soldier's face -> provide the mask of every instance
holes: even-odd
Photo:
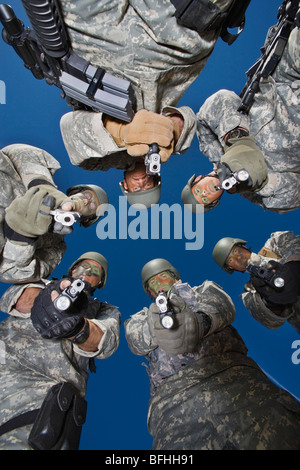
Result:
[[[82,279],[90,283],[92,287],[98,286],[102,278],[103,269],[100,264],[93,260],[82,260],[72,271],[72,279]]]
[[[223,193],[223,189],[219,189],[220,183],[219,178],[212,176],[198,176],[194,181],[194,183],[191,189],[194,197],[199,204],[206,205],[216,201],[221,197]]]
[[[125,189],[130,192],[135,192],[148,190],[154,187],[155,184],[153,176],[147,176],[145,165],[141,164],[142,165],[137,165],[135,169],[131,171],[127,171],[123,184]]]
[[[176,280],[173,274],[168,271],[164,271],[164,272],[158,274],[154,276],[148,280],[148,288],[153,297],[156,297],[159,293],[160,292],[165,291],[163,292],[168,292],[172,286],[176,281]]]
[[[243,246],[241,246],[235,245],[232,249],[229,255],[226,260],[226,265],[230,268],[237,271],[244,272],[248,266],[251,254],[251,253],[248,249]]]
[[[94,192],[95,191],[89,190],[85,190],[72,196],[71,197],[72,200],[75,206],[75,211],[79,212],[83,217],[87,217],[96,214],[97,209],[99,205],[99,201]]]

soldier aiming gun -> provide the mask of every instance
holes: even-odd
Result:
[[[6,349],[6,363],[0,362],[0,407],[2,419],[0,426],[0,448],[7,450],[74,450],[79,448],[81,430],[85,420],[86,406],[85,396],[89,371],[95,372],[94,357],[104,359],[112,355],[118,347],[120,331],[120,313],[116,307],[90,296],[96,288],[102,289],[106,285],[108,266],[107,261],[99,252],[86,252],[74,261],[68,270],[68,277],[61,280],[42,280],[38,283],[25,285],[12,285],[5,293],[1,300],[1,310],[12,315],[0,323],[0,338]],[[59,309],[54,305],[68,293],[71,298],[71,308]],[[81,290],[84,285],[90,288],[88,292]],[[13,334],[14,342],[10,342]]]
[[[237,192],[252,202],[270,210],[282,213],[298,208],[300,204],[299,183],[299,157],[300,138],[298,118],[299,66],[299,0],[283,1],[279,11],[277,24],[269,30],[261,58],[256,63],[247,73],[248,80],[240,96],[228,90],[221,90],[209,97],[201,107],[197,115],[197,133],[200,149],[211,161],[219,181],[215,184],[220,190],[212,202],[212,190],[206,199],[201,197],[207,178],[203,177],[199,183],[196,177],[189,181],[182,193],[182,199],[185,204],[191,204],[195,212],[198,203],[204,205],[206,211],[218,206],[224,190],[231,194]],[[249,177],[243,172],[244,179],[240,181],[235,177],[240,170],[247,170]]]
[[[245,285],[245,290],[242,295],[243,303],[253,317],[265,326],[271,329],[279,328],[286,320],[300,333],[300,317],[299,313],[300,297],[300,236],[288,231],[283,232],[274,232],[266,242],[264,247],[256,254],[246,247],[247,241],[238,238],[226,237],[219,240],[213,249],[213,257],[216,263],[226,272],[231,274],[235,271],[251,273],[250,281]]]

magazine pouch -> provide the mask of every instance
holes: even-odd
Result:
[[[81,431],[86,418],[87,402],[80,396],[78,391],[75,387],[68,383],[62,382],[50,388],[42,404],[29,436],[28,442],[31,447],[36,450],[77,450],[79,446]]]
[[[171,3],[176,7],[175,16],[180,23],[188,28],[196,30],[199,34],[214,30],[222,29],[220,34],[223,40],[231,45],[243,29],[245,21],[245,13],[251,0],[233,0],[231,5],[228,11],[222,11],[215,2],[214,4],[209,0],[171,0]],[[227,28],[236,28],[237,26],[241,30],[236,34],[232,34],[228,32]]]

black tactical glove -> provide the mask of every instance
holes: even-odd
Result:
[[[172,294],[169,299],[169,304],[170,308],[174,313],[174,324],[172,328],[166,330],[160,323],[159,309],[155,303],[151,304],[149,310],[147,320],[151,336],[155,344],[156,344],[162,349],[171,354],[182,354],[195,351],[200,339],[204,336],[204,326],[199,320],[197,314],[191,310],[181,297],[175,294]]]
[[[85,322],[84,317],[86,317],[89,305],[89,297],[83,292],[80,293],[78,298],[71,306],[68,310],[62,311],[56,309],[51,299],[51,292],[55,290],[60,294],[63,290],[60,288],[61,280],[57,280],[50,283],[42,290],[36,298],[33,306],[31,310],[31,319],[34,327],[41,335],[44,339],[59,338],[66,338],[74,336],[83,328]]]
[[[284,279],[284,286],[279,289],[271,286],[264,280],[256,277],[252,277],[251,280],[252,285],[264,300],[267,306],[269,306],[272,310],[272,304],[284,307],[285,305],[294,304],[300,294],[300,261],[293,261],[283,264],[271,261],[270,264],[270,269],[275,269],[276,276],[280,277]]]

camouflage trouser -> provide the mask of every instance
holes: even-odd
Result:
[[[148,420],[149,431],[154,438],[153,445],[154,450],[263,450],[300,450],[300,403],[288,393],[277,387],[266,377],[253,360],[239,353],[229,352],[219,356],[208,356],[184,367],[177,373],[165,379],[150,402]]]
[[[48,391],[51,387],[61,382],[71,382],[84,396],[87,379],[83,371],[78,371],[79,366],[70,361],[72,347],[67,340],[57,341],[44,340],[34,329],[30,319],[24,319],[9,317],[0,323],[0,427],[11,420],[27,412],[40,409]],[[11,450],[25,450],[30,448],[27,442],[31,425],[27,425],[13,430],[0,436],[0,449]]]
[[[16,363],[15,359],[6,354],[6,359],[5,364],[0,364],[0,394],[1,398],[0,411],[0,426],[5,423],[10,419],[18,416],[25,412],[40,408],[48,390],[55,382],[48,379],[41,374],[30,369],[26,369],[20,364]],[[27,442],[32,424],[13,429],[13,430],[0,436],[0,450],[30,450],[31,448]]]

